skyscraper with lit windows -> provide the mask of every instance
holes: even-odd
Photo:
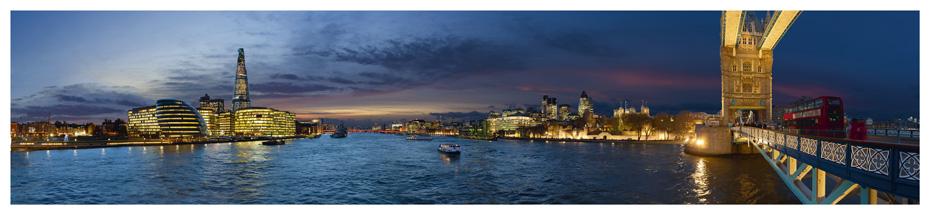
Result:
[[[578,115],[580,116],[584,116],[586,112],[591,112],[593,115],[593,106],[591,101],[589,97],[585,91],[582,91],[582,92],[579,99],[578,110]]]
[[[198,109],[208,109],[212,111],[214,113],[219,113],[224,112],[226,111],[225,107],[224,100],[219,98],[212,98],[207,94],[204,95],[204,96],[200,98],[199,103]]]
[[[251,107],[251,104],[249,96],[248,84],[246,66],[245,64],[244,49],[239,47],[238,51],[237,70],[236,69],[235,87],[234,96],[232,102],[232,111],[236,111],[240,109]]]

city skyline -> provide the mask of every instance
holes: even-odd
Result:
[[[465,12],[237,12],[14,12],[12,22],[12,108],[13,120],[44,119],[49,113],[59,120],[98,121],[107,118],[123,118],[127,109],[162,98],[177,98],[192,103],[205,93],[232,101],[235,50],[243,46],[249,53],[250,86],[254,106],[276,107],[296,113],[298,118],[406,118],[446,112],[485,112],[510,106],[534,105],[542,95],[555,96],[575,108],[578,95],[583,89],[590,95],[597,113],[615,108],[623,99],[648,100],[654,112],[700,111],[714,113],[719,110],[719,34],[719,12],[607,12],[603,13]],[[895,118],[918,114],[917,12],[813,12],[805,12],[789,33],[780,44],[775,63],[775,104],[782,104],[800,96],[836,95],[846,98],[850,117]],[[881,35],[895,35],[894,43],[875,43]],[[52,32],[74,31],[65,38]],[[883,69],[881,78],[872,74]],[[818,21],[837,25],[817,25]],[[34,25],[50,25],[38,30]]]

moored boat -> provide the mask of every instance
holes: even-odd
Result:
[[[264,141],[260,144],[265,145],[283,145],[286,143],[282,140],[266,140],[268,141]]]
[[[446,143],[448,144],[443,144],[439,145],[438,150],[440,152],[450,154],[460,154],[461,152],[461,146],[457,144],[452,144]]]

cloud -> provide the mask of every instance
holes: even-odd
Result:
[[[13,99],[11,106],[12,118],[25,121],[46,119],[50,115],[54,118],[61,117],[72,119],[98,120],[101,115],[109,117],[125,117],[125,111],[135,107],[150,105],[154,102],[139,94],[137,89],[129,86],[111,86],[91,83],[60,86],[51,86],[29,96]]]
[[[122,113],[124,116],[128,109],[121,109],[96,105],[70,104],[62,104],[60,105],[38,106],[24,106],[14,107],[10,110],[14,113],[14,118],[18,118],[25,121],[42,120],[50,116],[52,117],[52,120],[66,119],[91,120],[99,120],[96,116],[104,114],[109,114]]]
[[[308,94],[329,91],[335,90],[339,88],[329,86],[316,84],[297,84],[286,82],[267,82],[263,83],[252,84],[250,87],[250,91],[260,94],[277,94],[281,95],[296,94]]]
[[[157,98],[176,98],[189,101],[205,94],[210,94],[215,97],[226,98],[231,97],[234,89],[234,69],[227,69],[220,67],[205,67],[201,65],[185,65],[185,66],[168,70],[167,75],[161,79],[151,81],[151,87],[150,94]]]
[[[539,34],[535,35],[535,38],[544,44],[557,49],[584,56],[599,57],[615,57],[620,55],[619,50],[612,49],[607,41],[597,37],[592,32],[572,31],[551,34]]]
[[[295,54],[299,56],[322,58],[335,62],[351,64],[357,66],[367,66],[368,70],[344,75],[365,80],[355,81],[338,76],[321,78],[329,82],[345,84],[360,84],[390,89],[415,87],[433,83],[440,80],[482,73],[524,69],[524,64],[520,56],[513,52],[512,48],[485,40],[455,37],[421,37],[409,39],[391,39],[375,44],[352,47],[341,47],[322,49],[311,46],[296,50]]]
[[[336,84],[347,85],[354,85],[359,83],[357,82],[343,77],[333,76],[323,76],[305,75],[303,76],[295,74],[289,73],[275,73],[271,75],[270,74],[270,78],[274,80],[279,80],[302,81],[308,81],[327,82]]]
[[[294,74],[284,73],[275,73],[270,76],[273,79],[295,80],[300,80],[304,78]]]

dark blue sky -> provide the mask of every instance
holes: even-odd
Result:
[[[676,112],[682,110],[717,112],[720,107],[719,51],[720,11],[702,12],[12,12],[12,120],[34,120],[52,114],[53,118],[84,121],[124,116],[130,107],[153,104],[157,98],[172,97],[192,102],[205,93],[230,101],[237,48],[245,48],[253,104],[296,112],[299,118],[417,118],[431,113],[485,111],[537,103],[543,94],[559,97],[560,102],[575,106],[581,90],[587,90],[597,104],[598,113],[608,111],[624,99],[647,100],[654,111]],[[774,79],[776,104],[792,101],[800,96],[836,95],[845,98],[849,116],[883,119],[918,115],[918,12],[836,12],[806,11],[801,15],[775,49]]]

